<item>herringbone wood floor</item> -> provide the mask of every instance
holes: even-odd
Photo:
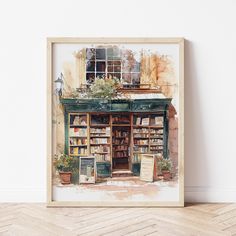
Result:
[[[96,208],[46,208],[44,204],[0,204],[0,235],[27,236],[59,236],[90,235],[94,236],[101,235],[111,236],[126,235],[134,236],[137,235],[158,235],[162,236],[197,235],[217,236],[232,235],[236,235],[236,204],[197,204],[193,205],[189,204],[184,208]]]

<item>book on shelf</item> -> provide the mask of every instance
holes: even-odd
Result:
[[[71,138],[70,136],[70,145],[87,145],[87,138]]]
[[[112,132],[112,136],[115,138],[116,137],[128,137],[129,135],[129,131],[123,130],[115,130]]]
[[[151,146],[150,149],[150,151],[159,150],[163,150],[163,146]]]
[[[138,138],[140,139],[134,139],[134,144],[141,145],[148,145],[149,141],[148,139],[142,139]]]
[[[110,153],[110,147],[109,147],[105,145],[102,145],[98,146],[91,146],[91,150],[90,148],[92,154],[97,153]]]
[[[155,128],[157,129],[153,128],[151,129],[150,130],[150,134],[163,134],[163,129],[161,129]]]
[[[114,153],[113,154],[113,158],[123,158],[123,157],[127,158],[129,155],[128,149],[127,151],[118,151]]]
[[[87,136],[87,128],[83,128],[73,127],[74,128],[70,128],[69,131],[69,136]]]
[[[91,128],[90,131],[91,136],[99,136],[97,137],[102,136],[110,136],[110,127],[105,127],[103,128]]]
[[[163,117],[157,116],[155,118],[155,125],[162,126],[163,126]]]
[[[133,131],[135,134],[140,133],[144,134],[142,133],[147,133],[148,134],[149,132],[148,128],[138,128],[140,129],[135,128],[134,130],[133,128]]]
[[[142,125],[149,125],[149,118],[142,118]]]
[[[110,159],[111,159],[109,154],[94,154],[95,159],[96,157],[96,162],[99,162],[110,161]]]
[[[70,149],[70,154],[76,155],[80,155],[79,154],[83,155],[87,154],[87,148],[72,147]]]
[[[136,125],[141,125],[141,117],[137,117],[136,121]]]
[[[163,135],[157,134],[155,134],[151,133],[150,136],[150,138],[156,138],[163,139]]]
[[[113,116],[112,119],[112,123],[115,124],[129,124],[130,123],[130,119],[129,116],[119,115],[115,115],[117,116]]]
[[[85,115],[81,116],[82,115],[76,115],[75,117],[74,115],[74,119],[72,125],[87,125],[87,117]]]
[[[159,145],[163,145],[163,140],[162,139],[152,138],[150,140],[150,144],[153,144],[151,145],[155,144]]]
[[[135,138],[149,138],[149,134],[148,133],[146,134],[140,133],[136,133],[132,136]]]
[[[116,151],[128,151],[129,147],[128,145],[123,146],[125,145],[119,145],[117,146],[113,146],[113,150]]]
[[[127,137],[120,139],[113,138],[113,143],[112,141],[113,145],[128,145],[129,143],[129,138]]]
[[[108,139],[109,140],[108,138],[104,138],[98,137],[100,138],[97,137],[95,138],[91,138],[90,141],[91,144],[107,144],[109,143]]]
[[[80,124],[79,120],[79,116],[75,116],[73,123],[73,125],[79,125]]]
[[[144,147],[136,146],[134,143],[134,150],[133,148],[134,152],[147,153],[148,151],[148,147]]]
[[[133,156],[132,162],[141,162],[141,158],[142,154],[138,154],[136,152]]]

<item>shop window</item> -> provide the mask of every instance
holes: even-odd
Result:
[[[86,48],[86,81],[90,84],[94,82],[95,78],[116,78],[120,80],[124,86],[131,85],[138,85],[140,82],[140,63],[134,59],[131,51],[126,51],[122,52],[118,47],[114,47],[110,48]]]

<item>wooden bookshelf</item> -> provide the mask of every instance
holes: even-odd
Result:
[[[164,119],[162,114],[148,113],[120,113],[116,114],[110,113],[76,113],[68,113],[68,155],[80,157],[91,155],[95,157],[97,164],[102,172],[104,167],[109,175],[111,175],[112,169],[128,169],[133,170],[134,166],[140,166],[142,154],[155,153],[160,153],[163,155],[165,142],[164,129]],[[108,176],[108,174],[104,174],[104,176]]]
[[[88,144],[89,146],[88,137],[88,114],[86,113],[69,113],[68,118],[68,131],[69,129],[68,136],[68,145],[69,149],[68,151],[69,155],[74,156],[86,156],[88,153]]]
[[[90,124],[89,130],[90,148],[90,154],[94,156],[96,158],[96,162],[101,162],[99,163],[106,162],[111,162],[111,131],[110,114],[90,114],[90,120],[89,124]]]
[[[133,133],[132,137],[133,141],[133,148],[132,163],[136,163],[136,164],[141,162],[141,155],[143,154],[154,153],[161,153],[163,156],[163,147],[164,143],[163,142],[164,120],[163,115],[153,114],[148,114],[136,113],[138,114],[133,114],[133,125],[132,127]]]

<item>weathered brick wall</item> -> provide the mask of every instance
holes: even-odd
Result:
[[[173,176],[177,176],[176,175],[178,172],[178,117],[176,116],[176,112],[174,107],[171,105],[169,109],[169,140],[168,144],[169,148],[169,156],[172,162],[172,170]]]

